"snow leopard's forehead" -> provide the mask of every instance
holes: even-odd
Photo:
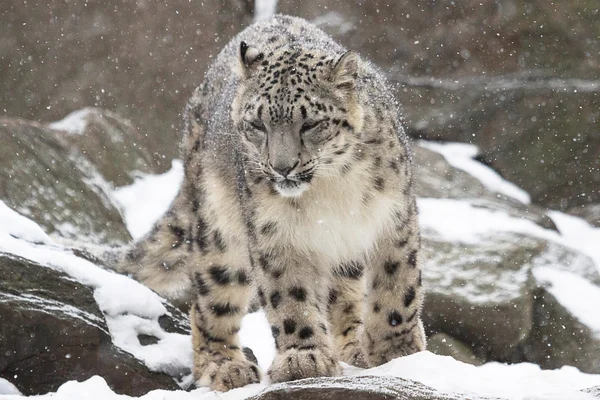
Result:
[[[260,118],[267,119],[272,123],[291,123],[295,120],[306,119],[309,115],[322,114],[344,110],[336,105],[335,96],[330,89],[327,80],[337,56],[326,54],[317,50],[308,50],[283,47],[266,54],[246,83],[252,95],[247,105],[248,109],[258,110],[257,103],[262,105]]]

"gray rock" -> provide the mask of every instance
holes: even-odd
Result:
[[[309,19],[347,46],[359,50],[380,66],[387,68],[392,66],[410,76],[430,75],[456,78],[473,75],[496,75],[516,73],[525,70],[552,70],[559,76],[597,77],[596,69],[600,63],[600,40],[595,33],[599,24],[597,8],[592,0],[575,0],[559,8],[550,10],[542,4],[523,0],[496,2],[461,1],[449,2],[428,1],[420,7],[409,0],[374,0],[367,2],[359,0],[278,0],[278,12],[299,16]]]
[[[91,162],[105,179],[115,186],[122,186],[131,184],[138,172],[152,173],[157,171],[152,161],[151,154],[138,144],[144,142],[144,137],[131,121],[125,119],[110,111],[89,107],[75,112],[65,118],[66,123],[70,119],[77,119],[81,124],[75,132],[66,124],[56,123],[48,125],[50,128],[62,132],[58,134],[69,144],[72,151],[76,151]]]
[[[590,258],[576,251],[545,239],[517,233],[487,233],[475,243],[453,242],[426,228],[423,233],[423,278],[427,291],[423,319],[429,334],[446,334],[470,347],[478,360],[495,360],[515,362],[525,361],[538,362],[555,368],[564,365],[574,365],[582,369],[595,370],[596,348],[600,348],[600,338],[591,335],[589,328],[584,327],[556,301],[548,301],[550,294],[540,295],[543,290],[531,274],[536,268],[549,267],[574,273],[600,286],[600,274]],[[512,218],[529,220],[544,228],[556,230],[555,226],[541,207],[525,205],[501,195],[489,191],[470,175],[449,165],[442,156],[419,146],[414,146],[415,153],[417,196],[466,200],[473,206],[494,212],[503,212]],[[561,318],[555,323],[548,323],[549,314]],[[557,343],[552,349],[548,348],[549,336]],[[433,341],[433,349],[439,349],[439,343]],[[548,360],[549,351],[554,355]]]
[[[600,227],[600,204],[587,204],[581,206],[568,209],[567,212],[574,215],[578,216],[588,221],[592,226]]]
[[[469,142],[477,145],[481,150],[481,159],[493,167],[507,179],[528,191],[534,202],[551,208],[564,210],[600,201],[600,168],[598,161],[600,154],[600,117],[597,112],[600,107],[600,81],[576,83],[563,82],[562,80],[539,82],[539,87],[528,87],[529,83],[524,77],[522,81],[505,79],[505,84],[484,81],[471,83],[455,88],[433,86],[428,88],[427,83],[403,83],[407,90],[399,95],[405,111],[410,134],[415,137],[432,140]]]
[[[177,0],[166,2],[145,1],[125,2],[118,0],[109,0],[97,3],[51,1],[41,2],[0,1],[0,105],[0,113],[35,120],[54,121],[75,110],[88,106],[100,107],[112,110],[133,120],[143,138],[141,145],[149,151],[159,168],[168,169],[172,158],[177,155],[182,110],[195,87],[200,84],[208,65],[225,44],[252,19],[254,1],[248,0],[219,0],[200,2]]]
[[[315,399],[338,400],[386,400],[390,399],[411,400],[501,400],[496,398],[450,393],[444,393],[417,382],[396,377],[359,376],[357,377],[313,378],[297,381],[272,385],[259,394],[251,398],[251,400],[311,400]]]
[[[128,242],[131,238],[119,212],[111,202],[108,192],[109,188],[95,166],[79,152],[73,151],[70,144],[59,133],[40,124],[16,119],[0,119],[0,199],[16,211],[34,220],[44,228],[47,233],[55,233],[66,238],[91,241],[100,243],[115,242]]]
[[[430,239],[425,231],[423,243],[423,279],[427,292],[423,317],[423,322],[429,332],[444,332],[465,342],[472,345],[477,355],[489,360],[502,359],[518,344],[524,341],[530,333],[533,310],[533,289],[535,285],[531,272],[530,259],[543,251],[543,242],[520,235],[508,234],[482,240],[475,245],[451,243]]]
[[[93,295],[93,290],[56,271],[22,259],[0,254],[0,319],[4,322],[0,326],[0,376],[10,381],[25,395],[41,394],[57,390],[60,385],[69,380],[85,380],[95,375],[101,375],[115,392],[136,396],[142,395],[153,389],[178,389],[177,383],[170,376],[149,371],[147,367],[131,355],[122,351],[113,345],[103,315],[96,304]]]
[[[486,361],[483,358],[476,356],[470,346],[451,336],[444,333],[437,333],[427,338],[427,350],[438,355],[449,356],[459,361],[477,366],[482,364]]]
[[[524,357],[529,361],[538,364],[543,368],[550,369],[559,368],[564,365],[574,365],[582,371],[588,373],[600,374],[600,332],[595,332],[576,318],[563,306],[557,300],[553,295],[543,289],[538,289],[536,296],[532,333],[523,346]]]

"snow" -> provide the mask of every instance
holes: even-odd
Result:
[[[565,367],[555,370],[541,370],[539,366],[527,363],[509,365],[498,363],[489,363],[478,367],[458,361],[450,357],[436,355],[429,352],[422,352],[405,357],[396,359],[380,367],[364,370],[352,367],[345,368],[344,375],[349,376],[396,376],[417,381],[443,392],[463,393],[467,395],[495,396],[513,400],[528,399],[595,399],[591,396],[577,391],[600,384],[600,375],[585,374],[572,367]],[[131,397],[115,394],[101,377],[95,376],[83,382],[70,381],[64,384],[55,393],[37,397],[38,399],[67,400],[106,400],[127,399]],[[146,400],[235,400],[246,399],[259,393],[267,387],[265,383],[247,386],[224,393],[212,392],[205,388],[196,389],[189,392],[156,390],[139,398]],[[21,396],[4,396],[3,400],[19,400]],[[361,384],[361,389],[369,388]]]
[[[492,210],[479,207],[469,200],[444,199],[432,198],[421,198],[417,199],[419,211],[419,222],[422,229],[432,235],[446,241],[470,244],[477,244],[483,236],[501,232],[512,232],[521,233],[556,241],[562,242],[560,236],[555,232],[543,228],[529,220],[511,217],[507,212],[499,210]]]
[[[421,352],[407,357],[397,358],[382,366],[368,370],[360,371],[357,375],[399,376],[403,378],[415,380],[441,391],[463,393],[484,396],[493,396],[511,399],[547,399],[551,398],[574,399],[576,395],[574,391],[597,385],[600,380],[600,375],[584,374],[573,367],[565,367],[555,370],[542,370],[539,366],[529,363],[523,363],[510,365],[494,362],[485,364],[477,367],[472,365],[460,362],[448,356],[439,356],[429,352]]]
[[[256,22],[268,19],[276,13],[277,0],[255,0],[255,8],[254,21]]]
[[[475,158],[479,153],[479,149],[475,145],[464,143],[455,143],[451,142],[443,143],[420,141],[420,146],[443,155],[447,162],[452,166],[468,173],[481,182],[489,191],[500,193],[517,200],[525,204],[530,204],[531,200],[528,193],[514,184],[504,179],[494,170],[475,160]]]
[[[257,358],[259,367],[265,372],[271,364],[274,358],[276,353],[274,340],[272,336],[271,330],[265,314],[262,310],[247,315],[243,318],[239,335],[242,346],[251,348]],[[260,338],[260,340],[255,339]]]
[[[132,185],[122,187],[115,190],[112,197],[116,201],[117,205],[123,212],[125,223],[131,235],[134,239],[138,239],[148,232],[154,224],[167,210],[170,204],[175,197],[183,180],[183,163],[179,160],[173,160],[171,169],[162,175],[140,174],[138,178]]]
[[[69,114],[63,119],[59,121],[53,122],[47,125],[52,129],[64,131],[70,134],[75,135],[82,135],[87,125],[87,121],[86,118],[89,114],[94,112],[94,108],[90,107],[87,107],[82,109],[75,111]]]
[[[442,199],[432,198],[418,198],[419,222],[423,231],[430,235],[447,241],[470,244],[477,244],[484,237],[501,232],[513,232],[525,234],[555,242],[580,252],[591,258],[600,273],[600,228],[593,227],[583,219],[555,211],[547,213],[559,228],[559,232],[543,228],[529,220],[512,217],[505,211],[481,208],[471,200]]]
[[[561,233],[563,242],[570,247],[575,248],[592,258],[599,272],[600,272],[600,229],[593,226],[583,219],[551,210],[548,214],[556,225]]]
[[[2,225],[11,227],[10,234],[16,238],[24,239],[31,242],[42,243],[51,243],[50,237],[44,232],[42,228],[34,222],[20,215],[8,207],[5,203],[0,200],[0,221],[2,221]]]
[[[20,395],[19,391],[13,384],[6,380],[2,378],[0,378],[0,396],[5,395]]]

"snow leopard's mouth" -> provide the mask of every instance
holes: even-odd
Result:
[[[294,181],[289,179],[285,179],[278,182],[274,183],[275,188],[279,194],[285,197],[297,197],[301,195],[308,187],[308,183],[298,181]]]

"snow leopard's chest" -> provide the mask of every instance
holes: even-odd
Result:
[[[277,226],[275,241],[295,248],[298,252],[317,257],[330,266],[334,266],[341,262],[361,259],[373,249],[381,233],[391,223],[397,203],[393,197],[383,195],[371,196],[366,202],[364,196],[368,192],[358,185],[334,185],[313,187],[306,193],[307,197],[295,209],[282,201],[272,201],[257,214],[263,224],[270,220]]]

